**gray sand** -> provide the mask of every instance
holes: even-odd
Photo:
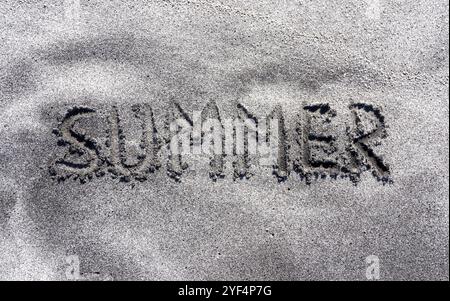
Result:
[[[449,280],[449,129],[448,72],[449,62],[448,1],[349,1],[154,0],[144,5],[133,1],[75,1],[0,1],[0,279],[66,280],[67,255],[78,255],[83,279],[225,280],[366,280],[367,256],[379,257],[380,280]],[[127,139],[139,144],[140,125],[133,116],[132,104],[150,104],[156,128],[162,132],[168,113],[174,112],[172,99],[189,115],[213,100],[222,117],[236,115],[236,102],[260,118],[281,107],[290,142],[286,152],[288,177],[282,181],[270,169],[249,164],[249,178],[234,178],[231,161],[227,158],[222,178],[212,179],[208,158],[187,158],[189,166],[177,177],[177,171],[168,170],[165,159],[145,180],[115,176],[108,169],[79,178],[50,169],[67,151],[68,145],[57,145],[64,117],[74,107],[93,109],[100,118],[84,119],[75,126],[100,145],[108,145],[108,115],[114,104]],[[322,167],[303,170],[295,169],[295,126],[301,127],[306,105],[327,103],[336,114],[331,125],[341,160],[346,148],[346,128],[354,119],[351,103],[371,104],[382,111],[386,136],[369,148],[389,167],[373,177],[377,162],[368,160],[368,170],[359,173],[357,181],[345,174],[334,179]],[[127,146],[133,162],[133,148]]]

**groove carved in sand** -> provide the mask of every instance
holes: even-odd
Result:
[[[207,175],[214,181],[225,178],[227,159],[231,164],[233,180],[250,178],[268,165],[277,180],[282,182],[295,177],[310,184],[315,180],[327,178],[348,178],[355,184],[360,181],[360,175],[365,171],[371,171],[374,177],[383,183],[391,183],[390,167],[375,149],[387,136],[385,120],[381,109],[370,104],[356,103],[348,105],[352,118],[346,121],[347,126],[345,132],[339,133],[334,123],[338,117],[336,112],[328,103],[316,104],[305,104],[299,112],[284,112],[282,107],[278,106],[264,119],[260,120],[241,104],[237,103],[234,116],[230,119],[223,118],[216,103],[212,101],[208,102],[201,112],[194,113],[192,117],[177,102],[173,101],[166,113],[164,128],[159,131],[156,126],[154,113],[149,104],[136,104],[131,107],[132,116],[139,125],[139,154],[135,163],[128,163],[129,155],[125,146],[128,139],[124,133],[123,120],[117,107],[113,106],[104,113],[88,107],[74,107],[68,110],[58,127],[54,130],[59,146],[65,149],[65,153],[52,160],[49,167],[49,172],[52,178],[63,181],[69,178],[79,179],[82,183],[94,177],[108,174],[125,182],[133,180],[144,181],[163,166],[169,177],[179,182],[189,169],[186,148],[190,156],[197,155],[207,156],[209,163]],[[78,129],[84,118],[97,118],[107,122],[106,139],[93,138]],[[258,154],[251,151],[257,146],[262,149],[275,151],[273,163],[258,166]],[[294,114],[295,122],[293,128],[287,128],[285,114]],[[177,135],[186,135],[187,145],[182,145],[180,141],[172,139]]]

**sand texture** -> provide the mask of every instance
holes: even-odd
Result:
[[[67,280],[67,269],[78,259],[82,280],[368,280],[368,267],[377,259],[380,280],[449,280],[449,4],[447,0],[366,1],[214,0],[94,1],[82,0],[0,1],[0,280]],[[263,165],[257,155],[248,154],[248,142],[242,154],[184,154],[180,156],[170,154],[171,122],[178,119],[193,127],[200,120],[215,119],[223,126],[228,118],[239,120],[278,120],[266,133],[277,135],[279,143],[273,163]]]

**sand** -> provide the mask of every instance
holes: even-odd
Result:
[[[66,280],[71,255],[79,259],[81,279],[194,280],[367,280],[368,256],[379,259],[379,280],[449,280],[449,202],[448,1],[284,1],[216,1],[212,0],[127,2],[126,1],[3,1],[0,6],[0,280]],[[247,113],[260,119],[274,112],[283,112],[283,153],[276,169],[258,166],[249,156],[217,158],[187,155],[181,163],[163,151],[146,163],[146,169],[128,168],[129,173],[112,168],[114,157],[111,144],[127,151],[128,167],[139,163],[138,153],[150,145],[141,146],[141,112],[152,116],[148,138],[157,129],[155,144],[167,145],[165,127],[172,116],[190,115],[207,107],[210,115],[225,118]],[[338,168],[332,173],[327,165],[305,166],[303,143],[307,141],[319,146],[316,160],[325,159],[323,144],[338,149],[331,152],[340,165],[355,162],[356,175]],[[379,136],[369,142],[365,154],[354,140],[360,126],[362,130],[379,125]],[[308,138],[306,118],[327,126],[321,135]],[[116,132],[121,128],[128,143],[111,140],[111,116],[117,116]],[[64,122],[73,110],[87,114],[67,128]],[[53,167],[66,155],[73,169]],[[321,114],[316,104],[325,104],[330,107]],[[359,126],[354,114],[366,114]],[[350,144],[360,157],[352,161]],[[140,105],[151,110],[132,111]]]

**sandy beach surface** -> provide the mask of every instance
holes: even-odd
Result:
[[[87,280],[367,280],[370,265],[377,261],[380,280],[449,280],[449,63],[448,0],[367,1],[173,0],[135,1],[0,1],[0,8],[0,280],[65,280],[73,258],[79,259],[80,277]],[[258,165],[248,156],[184,156],[181,162],[167,154],[167,122],[178,116],[189,120],[197,110],[221,120],[243,115],[262,119],[274,112],[283,117],[282,142],[276,167]],[[326,127],[313,132],[306,121]],[[143,126],[150,138],[142,145]],[[153,159],[151,145],[161,147]]]

